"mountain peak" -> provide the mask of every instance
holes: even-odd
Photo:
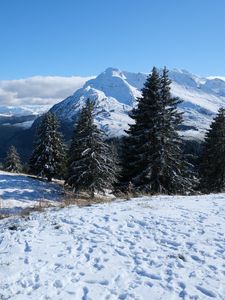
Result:
[[[110,67],[106,68],[106,70],[102,73],[108,74],[114,76],[118,74],[122,73],[120,69],[112,67]]]
[[[137,79],[137,85],[135,85],[134,75],[138,77],[138,74],[132,73],[127,73],[120,70],[116,68],[107,68],[104,72],[100,73],[97,77],[91,80],[87,81],[83,88],[85,90],[92,88],[99,91],[104,93],[106,97],[111,98],[117,99],[121,103],[126,105],[133,106],[134,98],[140,96],[140,92],[139,90],[140,84]],[[128,82],[130,77],[130,80],[133,74],[133,78],[132,82]]]
[[[123,71],[117,68],[110,67],[101,73],[96,77],[86,82],[84,86],[62,102],[54,106],[51,110],[57,114],[61,122],[74,122],[77,114],[88,98],[96,101],[95,121],[97,125],[103,129],[108,136],[114,136],[123,135],[125,130],[132,121],[129,116],[129,111],[135,106],[137,98],[141,96],[141,90],[148,75],[143,73],[135,73]],[[205,130],[207,129],[212,119],[219,107],[224,105],[225,101],[225,82],[221,80],[214,80],[197,76],[185,70],[173,69],[169,71],[169,76],[172,81],[171,87],[171,91],[174,96],[177,96],[183,100],[178,109],[184,113],[184,123],[182,135],[189,138],[203,138]]]

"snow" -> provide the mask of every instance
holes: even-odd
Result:
[[[56,113],[61,122],[73,125],[77,114],[84,104],[87,98],[97,102],[95,123],[102,128],[108,137],[116,137],[124,135],[124,130],[127,130],[132,121],[128,114],[136,104],[136,98],[141,96],[141,90],[147,77],[146,73],[135,73],[124,71],[111,67],[102,72],[96,77],[91,76],[86,78],[74,77],[70,84],[71,78],[64,79],[61,77],[54,78],[48,77],[41,86],[42,79],[38,77],[32,79],[35,83],[34,88],[30,89],[33,93],[32,97],[38,98],[40,93],[39,88],[44,94],[44,96],[47,100],[51,95],[55,100],[50,103],[57,103],[52,109],[50,105],[40,105],[0,106],[0,117],[15,117],[33,115],[34,119],[39,115],[44,113],[51,108],[52,112]],[[185,129],[183,129],[181,135],[188,139],[203,139],[204,135],[217,111],[220,107],[225,105],[225,79],[221,76],[216,76],[202,77],[191,73],[185,70],[171,69],[169,75],[172,81],[171,90],[173,95],[179,97],[184,101],[179,107],[180,111],[184,112],[184,121]],[[72,86],[76,86],[75,92],[64,100],[59,102],[63,95],[70,95]],[[31,126],[33,122],[27,123],[18,123],[15,125],[25,128]],[[58,89],[64,81],[65,88]],[[18,92],[23,90],[19,84]],[[55,89],[57,81],[57,92]],[[25,83],[21,82],[22,86]]]
[[[127,80],[127,78],[125,74],[121,71],[115,68],[108,68],[96,78],[89,81],[84,85],[84,89],[88,86],[93,87],[97,90],[103,91],[102,92],[106,95],[104,96],[113,98],[117,99],[120,103],[127,105],[133,106],[135,97],[140,96],[140,92],[137,89],[135,84],[135,80],[133,78],[133,82],[134,86],[131,85]],[[144,79],[143,82],[144,84]]]
[[[225,210],[225,194],[202,196],[160,196],[136,198],[129,201],[122,200],[79,208],[73,205],[62,209],[56,208],[47,210],[41,213],[33,213],[29,216],[23,218],[15,216],[0,221],[0,299],[71,299],[75,300],[106,299],[166,300],[179,299],[224,299],[225,291],[225,232],[224,228]],[[6,182],[0,182],[1,190],[13,189],[15,177],[1,172],[1,181],[6,176]],[[23,189],[23,182],[21,178],[21,183],[15,183],[17,190]],[[10,196],[17,198],[18,194],[14,191]],[[35,197],[30,197],[31,202]]]
[[[82,89],[77,90],[74,94],[63,101],[57,104],[52,108],[52,112],[56,113],[61,122],[74,123],[77,114],[87,98],[95,100],[97,104],[95,121],[98,126],[102,128],[109,137],[115,137],[124,135],[124,130],[128,129],[128,126],[132,121],[128,114],[136,104],[136,98],[141,96],[141,90],[148,74],[140,73],[133,73],[124,71],[114,68],[108,68],[98,76],[86,82]],[[182,133],[185,138],[202,139],[212,120],[219,108],[225,104],[225,82],[219,78],[205,78],[193,74],[185,70],[172,69],[169,74],[172,81],[171,90],[173,95],[179,97],[184,101],[178,108],[184,113],[184,122],[185,128]]]
[[[21,174],[14,174],[0,171],[0,213],[8,214],[9,213],[16,213],[27,207],[33,207],[39,205],[40,201],[48,201],[50,204],[54,201],[59,201],[62,196],[62,188],[56,183],[47,183],[29,176]]]
[[[30,128],[37,117],[47,112],[51,108],[53,104],[57,103],[76,90],[82,87],[86,81],[92,79],[93,76],[86,77],[74,76],[69,77],[49,76],[35,76],[33,77],[15,80],[0,80],[0,92],[1,96],[0,105],[0,119],[13,121],[14,126],[22,127],[24,129]],[[32,122],[26,122],[28,117],[32,118]],[[21,117],[24,117],[24,123],[23,121]],[[8,125],[7,122],[3,125]]]
[[[1,106],[0,104],[0,120],[3,126],[10,126],[19,127],[23,129],[27,129],[31,127],[35,119],[39,117],[41,115],[47,112],[51,107],[50,105],[33,105],[13,106]]]
[[[225,81],[225,77],[223,76],[209,76],[206,78],[211,80],[212,79],[220,79],[224,81]]]
[[[109,137],[119,136],[124,135],[124,129],[128,129],[128,124],[132,122],[128,114],[131,109],[131,106],[118,102],[115,98],[111,97],[107,97],[104,92],[98,90],[90,86],[88,86],[80,90],[79,90],[72,96],[64,100],[64,102],[56,105],[51,109],[51,112],[55,113],[61,122],[70,122],[73,124],[77,114],[82,108],[85,104],[86,100],[89,99],[96,102],[96,106],[94,114],[95,122],[105,133]]]
[[[5,106],[1,105],[0,108],[0,116],[13,117],[11,116],[17,117],[34,115],[34,116],[42,114],[48,111],[51,107],[50,105],[33,105],[15,106]]]
[[[15,124],[5,123],[1,124],[4,126],[8,126],[19,127],[25,129],[29,129],[32,125],[34,122],[34,120],[30,120],[32,121],[28,121],[16,123]]]
[[[75,92],[74,94],[56,105],[50,110],[57,115],[61,122],[69,122],[74,123],[77,114],[84,105],[88,98],[96,102],[95,117],[95,122],[105,133],[109,137],[121,136],[124,135],[124,130],[129,128],[128,124],[132,123],[132,121],[128,114],[136,102],[136,98],[141,96],[140,89],[145,81],[147,75],[139,73],[135,74],[136,73],[123,72],[115,68],[107,68],[105,71],[95,78],[87,81],[83,87]]]

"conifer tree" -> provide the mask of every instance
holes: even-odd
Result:
[[[14,146],[10,146],[8,151],[7,152],[7,153],[4,165],[4,170],[11,172],[18,173],[22,171],[22,167],[20,157],[15,147]]]
[[[30,168],[30,172],[38,176],[45,177],[49,181],[51,181],[53,177],[61,177],[65,171],[65,158],[66,160],[65,151],[62,135],[59,131],[59,123],[55,115],[49,112],[43,116],[42,120],[37,129],[36,139],[34,144],[34,148],[29,164]]]
[[[95,192],[103,192],[104,194],[105,189],[112,189],[113,185],[116,181],[116,165],[109,145],[104,140],[103,132],[94,124],[93,113],[95,103],[88,99],[85,106],[80,113],[75,129],[69,153],[69,159],[68,174],[66,182],[69,185],[73,188],[75,192],[84,191],[89,193],[93,198]]]
[[[171,82],[168,77],[168,72],[165,67],[161,76],[155,67],[154,67],[146,82],[142,91],[142,97],[137,99],[137,107],[132,111],[131,116],[134,122],[127,131],[128,135],[125,139],[125,167],[123,177],[127,183],[131,182],[137,190],[144,192],[157,193],[182,193],[186,190],[190,190],[191,184],[187,165],[183,159],[181,145],[181,141],[177,131],[182,121],[182,116],[177,110],[177,106],[180,102],[180,100],[171,96],[170,89]]]
[[[186,158],[183,154],[183,143],[178,133],[178,131],[182,123],[182,113],[178,112],[177,107],[182,101],[177,97],[172,97],[170,90],[171,81],[168,75],[169,71],[164,67],[161,78],[161,94],[163,105],[162,122],[161,155],[162,179],[163,185],[165,188],[165,192],[173,193],[178,192],[182,193],[192,191],[194,184],[195,177],[194,166],[187,162]]]
[[[216,116],[211,124],[209,129],[206,134],[205,140],[204,140],[202,153],[200,165],[200,187],[203,192],[219,192],[224,191],[225,187],[225,108],[220,108]]]

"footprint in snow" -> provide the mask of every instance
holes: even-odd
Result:
[[[109,285],[109,281],[107,280],[102,280],[98,281],[94,280],[86,280],[85,282],[89,284],[99,284],[105,286]]]
[[[199,263],[204,263],[205,261],[201,259],[197,256],[195,255],[191,255],[191,258],[195,261]]]
[[[102,218],[106,221],[104,222],[108,222],[109,221],[109,217],[111,216],[108,215],[106,215]]]
[[[94,260],[95,262],[93,266],[99,271],[105,267],[101,264],[100,263],[100,258],[95,258]]]
[[[83,254],[85,255],[86,261],[87,263],[90,259],[90,255],[87,253]]]
[[[63,286],[62,282],[59,280],[55,280],[54,284],[52,285],[57,288],[62,288]]]
[[[187,293],[185,289],[186,289],[186,285],[182,282],[179,282],[178,285],[181,289],[181,292],[180,290],[179,296],[181,299],[185,299],[185,298],[187,295]]]
[[[84,287],[83,289],[83,293],[82,300],[89,300],[89,297],[87,296],[89,291],[87,287]]]
[[[127,254],[124,252],[117,249],[115,249],[115,252],[119,254],[120,256],[127,257]]]
[[[24,264],[29,264],[29,261],[27,257],[24,259]]]
[[[216,298],[216,294],[213,292],[209,290],[208,290],[205,288],[201,286],[196,286],[197,289],[203,294],[207,296],[212,298]]]
[[[217,269],[217,267],[213,265],[208,265],[209,269],[213,270],[211,271],[216,271]]]
[[[137,268],[136,273],[141,276],[142,276],[155,280],[162,280],[162,277],[160,275],[148,273],[147,271],[138,269]]]
[[[25,241],[25,247],[24,251],[27,252],[31,252],[32,250],[31,246],[29,245],[27,241]]]

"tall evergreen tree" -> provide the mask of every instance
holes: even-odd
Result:
[[[209,130],[207,131],[203,146],[203,148],[200,165],[200,187],[203,192],[219,192],[224,191],[225,187],[225,108],[220,108],[217,115],[214,119],[210,126]]]
[[[18,173],[22,171],[22,167],[20,157],[15,147],[14,146],[10,146],[10,148],[8,150],[4,164],[4,170],[8,171],[9,172],[13,172]]]
[[[69,185],[73,188],[75,192],[84,191],[88,192],[93,198],[95,192],[103,192],[107,189],[112,189],[113,185],[116,181],[116,165],[109,145],[104,140],[103,132],[94,124],[93,113],[94,103],[87,99],[86,105],[82,110],[78,118],[77,124],[76,124],[72,141],[69,153],[69,159],[68,176],[66,182]]]
[[[164,67],[161,78],[161,94],[163,105],[162,121],[161,156],[161,166],[162,182],[165,189],[161,192],[167,192],[171,193],[178,192],[184,193],[192,190],[194,183],[193,179],[196,180],[194,170],[194,166],[187,162],[186,158],[183,154],[183,142],[179,136],[178,131],[182,123],[182,113],[177,111],[177,107],[182,101],[177,97],[172,97],[170,90],[171,81],[168,75],[169,71]]]
[[[186,164],[183,160],[181,145],[181,141],[177,131],[182,121],[182,116],[177,110],[177,106],[180,102],[180,100],[171,96],[170,89],[171,82],[168,77],[168,72],[165,67],[161,76],[155,67],[154,67],[146,82],[142,91],[142,97],[137,99],[137,107],[132,111],[131,116],[134,122],[127,131],[128,135],[125,140],[125,165],[124,178],[127,183],[131,182],[137,190],[144,192],[157,193],[182,193],[186,190],[190,190],[190,180],[188,177],[188,169]]]
[[[59,131],[59,123],[55,115],[49,112],[43,116],[42,120],[37,129],[36,139],[35,141],[34,148],[29,164],[31,173],[42,177],[46,177],[48,181],[51,181],[53,177],[62,177],[65,165],[65,147],[64,147],[62,135]]]

